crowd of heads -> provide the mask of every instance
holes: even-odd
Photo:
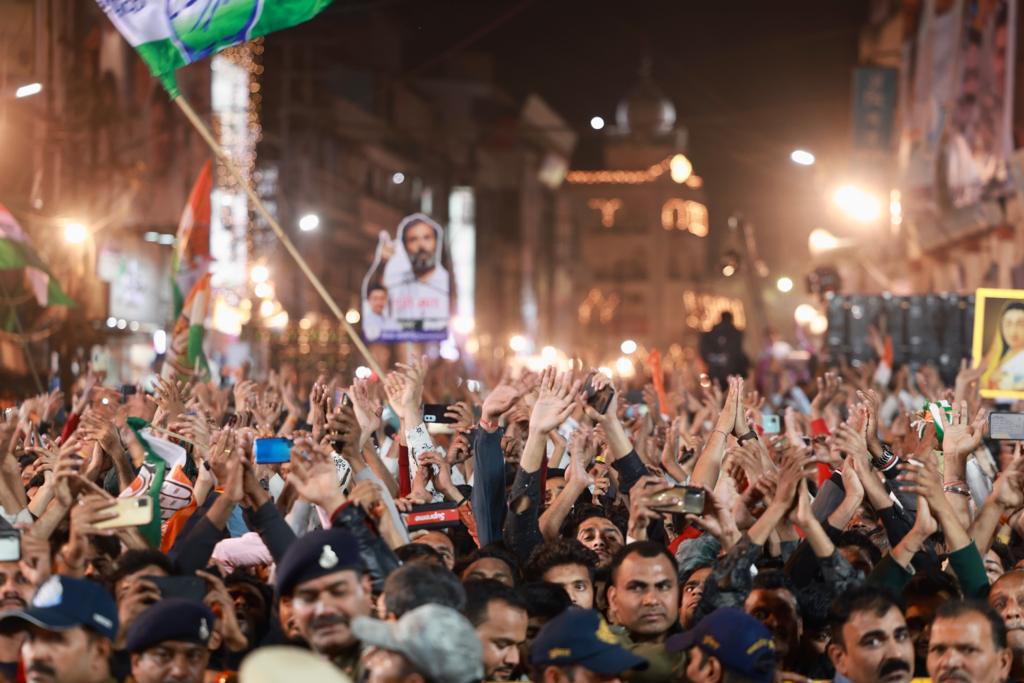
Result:
[[[884,359],[855,368],[793,372],[769,357],[749,376],[708,377],[694,362],[624,382],[584,368],[509,371],[478,390],[455,364],[418,358],[371,379],[304,378],[287,366],[263,379],[160,379],[147,391],[115,391],[90,371],[67,390],[22,400],[0,421],[0,678],[12,681],[281,681],[302,678],[414,683],[649,681],[907,681],[916,676],[982,683],[1024,679],[1024,485],[1024,457],[1018,444],[987,439],[986,410],[977,387],[983,370],[964,367],[947,385],[933,369],[889,368]],[[287,439],[286,458],[263,459],[268,439]],[[424,406],[446,405],[441,423],[424,423]]]

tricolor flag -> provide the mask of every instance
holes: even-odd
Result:
[[[205,273],[195,285],[184,302],[182,310],[176,321],[169,340],[167,353],[161,374],[165,378],[174,379],[180,376],[189,377],[199,374],[205,374],[208,368],[203,351],[204,325],[209,309],[211,297],[211,273]]]
[[[179,93],[174,73],[177,69],[210,56],[228,47],[307,21],[323,10],[333,0],[96,0],[118,30],[138,52],[172,97],[177,97]]]
[[[181,314],[186,294],[190,292],[198,280],[207,270],[211,260],[210,249],[211,194],[213,185],[212,178],[212,164],[208,161],[203,167],[192,189],[179,223],[171,266],[171,280],[174,310],[172,315],[176,320]]]
[[[120,494],[121,498],[148,495],[153,499],[153,520],[146,526],[139,529],[153,547],[161,547],[162,527],[179,511],[191,506],[194,501],[192,484],[183,469],[186,461],[186,453],[184,448],[166,439],[159,437],[149,426],[147,422],[139,418],[128,418],[128,424],[138,444],[143,449],[145,456],[136,478],[129,487]]]
[[[33,247],[27,235],[4,205],[0,203],[0,270],[24,269],[28,284],[39,306],[60,305],[73,306],[74,302],[63,292],[56,279],[52,277]]]

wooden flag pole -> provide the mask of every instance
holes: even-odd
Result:
[[[215,139],[206,124],[197,114],[183,96],[179,94],[172,99],[182,111],[210,148],[244,190],[260,214],[267,222],[283,245],[332,312],[343,325],[348,335],[374,372],[383,379],[384,374],[363,341],[349,323],[333,298],[310,268],[290,239],[267,209],[249,183],[245,181],[240,170],[235,163]]]

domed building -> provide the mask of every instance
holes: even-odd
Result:
[[[671,344],[692,339],[715,323],[723,310],[731,310],[742,325],[745,315],[741,300],[712,295],[700,286],[707,267],[709,221],[702,181],[687,156],[687,130],[678,120],[676,107],[656,83],[649,60],[641,68],[637,80],[615,108],[615,124],[601,131],[598,168],[577,167],[568,172],[561,188],[557,243],[566,245],[556,273],[555,291],[565,292],[563,315],[576,318],[574,338],[562,340],[571,348],[587,349],[588,363],[603,364],[615,361],[621,341],[633,339],[645,347],[667,351]]]

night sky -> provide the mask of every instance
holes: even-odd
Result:
[[[442,69],[445,58],[465,50],[488,52],[494,56],[499,84],[520,98],[535,91],[584,136],[599,136],[588,127],[594,114],[613,122],[616,104],[638,80],[638,69],[645,55],[652,59],[654,79],[675,103],[679,121],[688,127],[695,171],[705,178],[713,231],[724,231],[729,214],[739,209],[757,226],[762,250],[773,270],[792,268],[786,257],[806,257],[806,234],[822,223],[821,188],[813,188],[810,172],[791,163],[787,155],[796,146],[809,148],[834,167],[844,163],[849,144],[851,69],[856,65],[858,33],[866,21],[867,0],[701,1],[694,0],[617,2],[586,0],[432,0],[426,3],[386,0],[366,5],[366,11],[391,11],[408,30],[404,48],[407,70]]]

